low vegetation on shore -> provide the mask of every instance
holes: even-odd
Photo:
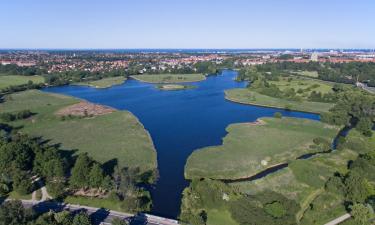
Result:
[[[184,90],[196,88],[196,87],[192,85],[188,85],[172,84],[164,84],[162,85],[156,85],[156,88],[160,90],[169,91]]]
[[[261,123],[252,123],[232,124],[227,128],[228,134],[223,140],[223,144],[219,146],[207,147],[193,152],[188,159],[185,168],[185,175],[186,179],[203,178],[226,179],[235,179],[249,177],[256,174],[267,168],[280,164],[285,163],[307,153],[325,151],[330,148],[330,144],[340,128],[335,126],[331,126],[317,121],[293,118],[260,118]]]
[[[293,101],[267,96],[251,90],[243,88],[238,89],[225,90],[225,95],[226,99],[237,103],[253,105],[260,106],[275,108],[285,109],[290,110],[307,112],[316,113],[328,112],[333,105],[330,103],[315,102],[305,101],[297,102],[299,101]]]
[[[144,74],[146,75],[138,75],[130,76],[133,78],[139,80],[143,82],[152,83],[176,83],[195,82],[196,82],[204,80],[207,78],[202,74],[156,74],[150,75]]]
[[[123,76],[118,76],[116,77],[112,77],[104,78],[99,80],[89,81],[85,81],[77,83],[75,83],[75,85],[90,86],[90,87],[99,88],[107,88],[111,87],[115,85],[119,85],[125,82],[127,78]]]

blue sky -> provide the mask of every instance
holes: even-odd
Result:
[[[375,0],[214,0],[60,0],[0,0],[0,48],[375,48]]]

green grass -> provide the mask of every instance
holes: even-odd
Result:
[[[31,81],[35,84],[42,83],[44,82],[44,77],[36,75],[35,76],[31,76],[13,75],[0,75],[0,90],[6,88],[10,86],[15,86],[19,85],[26,84],[29,82],[27,81]]]
[[[317,78],[319,75],[317,71],[291,71],[291,73],[300,75],[314,78]]]
[[[272,166],[286,162],[304,154],[314,151],[308,147],[313,144],[313,138],[321,137],[331,141],[338,132],[338,128],[324,124],[320,122],[306,119],[286,118],[279,119],[271,118],[260,118],[266,123],[263,125],[254,125],[249,123],[233,124],[227,127],[228,134],[224,137],[222,145],[209,147],[197,150],[191,154],[187,161],[185,168],[185,177],[188,179],[206,177],[204,178],[225,179],[233,179],[249,177],[266,169]]]
[[[115,85],[119,85],[123,83],[126,79],[127,78],[120,76],[122,77],[114,77],[104,78],[99,80],[83,82],[75,83],[75,85],[81,85],[88,86],[96,88],[108,88]]]
[[[359,153],[366,153],[370,151],[375,149],[375,134],[374,130],[372,133],[373,133],[371,137],[367,137],[363,135],[358,131],[355,129],[351,129],[346,137],[346,142],[344,145],[345,148],[351,149]]]
[[[269,81],[269,83],[277,85],[281,91],[283,91],[288,88],[293,88],[296,92],[299,88],[300,89],[304,90],[304,93],[300,94],[297,93],[297,97],[298,96],[304,97],[309,96],[312,91],[320,92],[323,94],[332,92],[332,85],[326,82],[310,79],[300,78],[294,77],[281,77],[279,81]],[[293,79],[290,81],[287,80],[291,78]]]
[[[110,199],[88,198],[90,197],[69,196],[68,196],[64,199],[64,203],[74,204],[79,205],[83,205],[98,208],[103,208],[117,211],[124,212],[126,212],[122,209],[121,205],[121,202],[119,201],[114,201]]]
[[[302,208],[297,214],[296,219],[304,221],[299,224],[323,224],[331,219],[334,219],[338,215],[346,213],[342,205],[343,201],[342,197],[327,193],[324,189],[324,185],[328,178],[334,175],[335,171],[344,172],[349,161],[355,159],[357,154],[350,150],[341,150],[324,154],[320,154],[305,160],[296,160],[288,167],[271,174],[261,179],[250,181],[232,183],[231,185],[237,187],[241,192],[246,194],[255,195],[264,191],[268,190],[280,193],[290,199],[296,200]],[[313,218],[321,222],[310,223]],[[313,206],[311,209],[311,203]]]
[[[260,94],[254,91],[248,89],[242,88],[237,89],[231,89],[225,91],[225,96],[228,100],[239,103],[253,105],[268,107],[275,108],[286,109],[298,111],[317,113],[328,112],[331,107],[333,107],[333,104],[329,103],[316,102],[312,102],[304,100],[300,101],[293,101],[285,99],[276,98]]]
[[[207,225],[238,225],[238,224],[232,217],[230,212],[226,210],[211,209],[207,211],[208,218]]]
[[[138,80],[139,80],[143,82],[152,83],[175,83],[194,82],[201,81],[206,79],[206,77],[202,74],[156,74],[154,75],[136,75],[131,77]]]
[[[41,136],[45,139],[50,140],[50,144],[57,143],[61,143],[63,149],[72,150],[79,150],[79,152],[87,152],[96,160],[103,163],[113,159],[118,160],[119,166],[140,167],[141,170],[156,169],[156,153],[151,139],[148,133],[143,126],[134,115],[127,111],[117,111],[109,114],[88,118],[79,118],[69,119],[62,121],[59,117],[55,115],[55,112],[62,108],[73,104],[79,102],[79,100],[71,97],[55,94],[50,94],[35,90],[21,92],[6,96],[4,103],[0,104],[0,112],[6,112],[19,111],[27,108],[37,114],[29,119],[16,121],[11,125],[24,127],[20,130],[33,136]]]
[[[321,225],[326,223],[346,213],[345,207],[343,204],[343,200],[341,197],[331,193],[324,192],[316,198],[310,203],[310,207],[305,211],[301,220],[300,224],[309,225]]]
[[[30,200],[32,199],[32,195],[31,193],[29,194],[24,195],[17,193],[19,192],[13,191],[8,194],[8,198],[12,199],[23,200]]]

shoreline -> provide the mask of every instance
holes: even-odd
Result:
[[[198,79],[190,81],[171,82],[158,82],[146,81],[141,79],[135,76],[138,76],[136,75],[131,75],[133,76],[128,76],[131,78],[144,83],[155,84],[173,84],[186,83],[190,83],[203,81],[207,79],[208,78],[204,75],[203,74],[204,78],[200,79]],[[160,74],[155,74],[158,75]],[[180,74],[183,75],[185,74]],[[147,75],[146,73],[145,75]],[[162,75],[161,73],[160,75]]]
[[[238,100],[233,99],[227,96],[226,91],[224,97],[227,101],[239,104],[245,105],[249,105],[263,107],[268,108],[279,109],[287,111],[292,111],[296,112],[309,113],[317,115],[321,115],[321,113],[306,110],[288,109],[287,109],[283,107],[267,105],[263,104],[243,102]]]

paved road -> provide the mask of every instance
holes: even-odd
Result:
[[[351,215],[347,213],[348,214],[345,214],[325,224],[326,225],[336,225],[350,218],[351,216]]]
[[[138,214],[136,215],[110,210],[78,205],[68,204],[58,202],[44,201],[22,200],[22,204],[23,204],[25,208],[32,208],[36,211],[42,213],[47,212],[50,210],[58,211],[67,210],[74,212],[86,211],[90,215],[92,220],[94,224],[100,224],[109,225],[114,218],[118,218],[124,220],[130,221],[130,225],[174,225],[178,224],[178,221],[170,219],[154,216],[147,214]]]

